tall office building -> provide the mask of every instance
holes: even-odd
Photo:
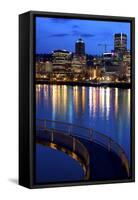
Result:
[[[111,52],[107,53],[103,53],[103,61],[105,69],[105,72],[116,73],[118,73],[119,69],[119,66],[117,61],[116,60],[116,54]]]
[[[123,53],[123,52],[127,51],[127,35],[123,33],[116,33],[114,36],[114,48],[115,52],[119,53]]]
[[[54,71],[61,72],[61,71],[63,72],[67,70],[71,63],[70,59],[71,55],[71,52],[70,52],[66,50],[62,50],[58,49],[60,50],[54,50],[52,53],[53,69]]]
[[[75,44],[75,51],[76,55],[81,56],[81,55],[85,55],[85,43],[84,42],[81,38],[77,40]]]
[[[131,55],[130,51],[128,51],[124,53],[126,54],[123,55],[123,65],[124,73],[130,82],[131,74]]]

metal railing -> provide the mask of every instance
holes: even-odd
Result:
[[[60,137],[59,133],[64,133],[65,135],[78,137],[79,138],[86,139],[86,140],[94,142],[102,146],[110,151],[111,151],[118,155],[120,158],[127,172],[128,177],[130,172],[128,157],[127,159],[127,157],[122,147],[109,137],[91,128],[88,128],[74,124],[57,121],[55,121],[44,119],[37,119],[36,122],[36,130],[50,130],[54,132],[58,133],[58,137]],[[84,153],[83,148],[85,148],[84,146],[82,149],[82,154]],[[86,155],[83,156],[86,158]],[[77,142],[79,142],[78,139]]]

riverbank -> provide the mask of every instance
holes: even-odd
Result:
[[[63,85],[78,86],[86,86],[101,87],[110,87],[117,88],[130,89],[131,87],[131,83],[123,83],[125,82],[119,83],[121,82],[115,83],[98,83],[82,82],[76,82],[70,81],[72,82],[66,81],[57,81],[41,80],[36,80],[35,83],[38,84],[51,84],[56,85],[54,84],[59,85]]]

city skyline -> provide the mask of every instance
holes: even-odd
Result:
[[[36,52],[37,54],[50,53],[54,50],[57,49],[65,49],[72,52],[75,52],[75,43],[78,38],[82,38],[84,40],[86,49],[86,54],[97,55],[101,55],[104,51],[104,47],[102,46],[98,46],[98,44],[107,44],[107,51],[109,52],[114,49],[114,34],[117,33],[125,33],[127,36],[127,48],[130,49],[130,23],[122,22],[113,22],[89,20],[71,19],[55,18],[51,18],[37,17],[36,20]]]

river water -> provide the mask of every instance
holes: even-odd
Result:
[[[131,97],[131,89],[124,89],[104,87],[93,87],[77,86],[55,85],[44,85],[36,85],[36,119],[47,119],[60,121],[64,122],[71,123],[94,129],[108,136],[109,136],[119,144],[120,144],[125,151],[130,161],[130,119]]]

